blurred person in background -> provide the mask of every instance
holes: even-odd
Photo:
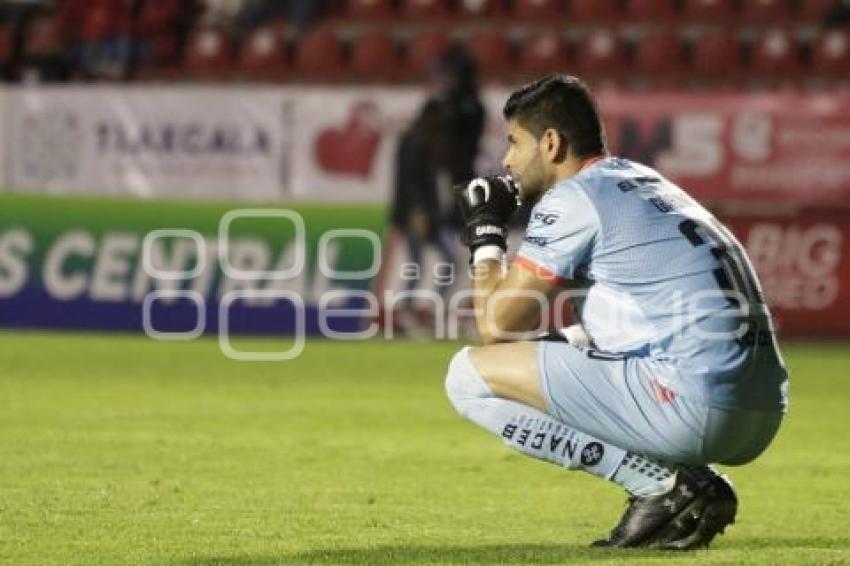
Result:
[[[405,291],[412,291],[422,285],[429,289],[431,281],[426,279],[423,258],[425,246],[432,245],[441,253],[442,261],[455,266],[454,242],[450,234],[444,230],[438,195],[440,185],[449,181],[450,147],[446,139],[447,106],[442,102],[432,98],[425,103],[408,129],[401,135],[396,156],[395,192],[390,217],[392,227],[403,234],[407,243],[409,262],[418,267],[418,277],[408,277],[405,281]],[[414,300],[410,296],[398,316],[398,322],[409,332],[413,333],[420,329],[420,325],[414,314],[415,307]],[[444,295],[450,290],[450,285],[441,285],[438,290]]]
[[[135,0],[132,10],[133,28],[133,49],[125,78],[132,79],[140,68],[153,65],[175,65],[184,51],[191,33],[199,16],[203,13],[204,7],[200,0],[184,0],[177,2],[170,0]]]
[[[82,11],[84,16],[81,22],[80,36],[81,44],[76,60],[80,74],[84,78],[102,78],[117,79],[123,77],[129,62],[132,44],[131,31],[131,4],[122,0],[96,0],[87,3]]]
[[[240,30],[248,30],[271,20],[281,19],[293,24],[300,32],[310,27],[321,15],[325,4],[324,0],[245,0],[241,10],[237,17],[237,24]]]
[[[451,185],[464,182],[476,176],[475,164],[485,123],[486,113],[480,98],[475,63],[463,46],[457,44],[450,47],[437,62],[435,77],[436,93],[432,96],[444,105],[446,114],[444,136],[449,147],[448,171],[450,175],[450,182],[445,191],[440,193],[441,213],[446,226],[457,234],[462,226],[462,220],[453,199]]]

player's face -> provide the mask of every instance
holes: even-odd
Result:
[[[519,184],[520,198],[525,201],[532,201],[547,188],[547,173],[539,141],[533,134],[518,124],[516,119],[508,120],[508,148],[503,160],[502,165]]]

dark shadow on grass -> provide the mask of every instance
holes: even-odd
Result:
[[[213,556],[190,559],[184,563],[188,566],[268,566],[282,564],[417,564],[433,563],[496,564],[564,564],[577,560],[645,558],[671,556],[670,552],[646,550],[619,550],[593,549],[584,545],[566,544],[503,544],[498,545],[464,546],[381,546],[370,548],[345,548],[319,549],[279,556],[259,555]]]

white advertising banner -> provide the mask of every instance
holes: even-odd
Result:
[[[424,99],[424,93],[418,89],[379,89],[357,88],[292,91],[290,95],[296,110],[293,117],[293,128],[298,143],[292,145],[292,162],[291,193],[293,197],[321,201],[361,201],[386,202],[392,195],[396,151],[399,135],[411,122]]]
[[[24,88],[9,89],[5,94],[6,186],[13,190],[68,194],[101,194],[145,197],[196,198],[254,200],[280,200],[287,185],[288,106],[279,89],[221,89],[206,87],[93,87]]]

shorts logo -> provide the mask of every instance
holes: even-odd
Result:
[[[604,455],[604,449],[603,445],[597,442],[588,443],[583,449],[580,456],[581,462],[584,466],[592,466],[598,464],[602,459]]]
[[[653,393],[657,401],[662,404],[666,404],[671,402],[676,398],[676,393],[672,390],[662,385],[657,379],[653,379],[651,382]]]

